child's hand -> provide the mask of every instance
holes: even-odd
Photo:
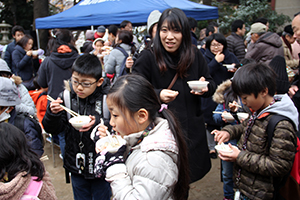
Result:
[[[96,119],[95,121],[95,116],[90,115],[88,116],[92,119],[91,120],[88,124],[82,126],[82,128],[78,131],[81,132],[85,132],[91,129],[95,123]]]
[[[108,127],[106,126],[101,124],[98,128],[98,132],[97,130],[96,134],[99,135],[100,138],[106,137],[107,136],[107,132],[106,134]]]
[[[236,101],[232,101],[234,102],[228,104],[229,109],[233,112],[237,112],[239,105]]]
[[[56,114],[61,111],[64,109],[60,106],[61,102],[62,104],[63,102],[59,96],[56,100],[50,103],[50,109],[52,113]]]
[[[208,91],[208,87],[207,86],[200,91],[202,92],[196,92],[192,90],[191,91],[192,94],[198,95],[202,95],[206,92]],[[205,77],[202,77],[198,80],[201,81],[205,81],[206,80]]]
[[[220,159],[225,160],[223,161],[235,162],[238,156],[241,151],[235,146],[232,146],[229,142],[228,146],[234,151],[230,152],[224,152],[220,151],[218,152],[219,154]]]
[[[27,56],[32,56],[32,50],[28,50],[26,53]]]
[[[230,137],[230,135],[227,131],[223,131],[213,130],[211,133],[211,134],[215,134],[214,139],[214,140],[218,142],[218,144],[219,144],[229,141]]]
[[[222,119],[225,123],[228,123],[226,119],[225,120],[224,115],[221,115]],[[227,113],[226,109],[224,112],[223,110],[223,113]]]
[[[126,68],[131,68],[133,66],[134,62],[131,56],[128,56],[126,60],[126,64],[125,62]]]

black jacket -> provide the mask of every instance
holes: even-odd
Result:
[[[86,179],[94,179],[94,164],[96,156],[95,148],[95,144],[90,138],[90,134],[93,128],[86,132],[82,132],[82,139],[81,134],[78,130],[74,129],[68,121],[67,115],[65,111],[60,112],[56,114],[53,114],[48,106],[46,113],[43,119],[42,123],[46,132],[54,134],[58,134],[63,131],[65,131],[65,138],[66,144],[65,148],[64,165],[65,168],[72,173],[78,174],[82,174]],[[102,86],[98,87],[91,95],[84,99],[78,98],[76,93],[71,89],[70,96],[71,103],[70,104],[73,111],[79,112],[80,115],[91,115],[96,117],[96,121],[93,127],[94,127],[100,123],[100,118],[103,118],[103,98],[110,86],[103,82]],[[79,144],[81,140],[83,144],[82,153],[85,154],[85,167],[83,171],[76,167],[76,156],[80,151]],[[60,98],[63,99],[63,91],[59,95]],[[70,88],[72,88],[71,84]]]
[[[212,96],[216,88],[216,85],[211,77],[205,60],[201,52],[195,47],[193,47],[195,54],[195,60],[187,71],[187,77],[178,77],[172,88],[172,90],[178,91],[179,93],[175,100],[167,104],[169,105],[168,109],[172,110],[181,123],[181,126],[186,135],[186,140],[189,150],[189,160],[191,180],[193,182],[202,178],[211,168],[211,164],[207,144],[206,134],[203,116],[200,106],[201,104],[201,96],[192,94],[190,92],[191,90],[186,81],[195,80],[199,80],[200,77],[205,77],[206,81],[209,81],[208,87],[209,91],[205,93],[202,97],[208,97]],[[133,73],[138,73],[147,79],[154,87],[158,95],[162,89],[166,89],[176,74],[176,70],[169,67],[166,72],[162,73],[160,71],[154,56],[150,50],[146,49],[141,52],[133,67]],[[176,57],[173,57],[173,62],[176,63]]]
[[[64,85],[63,80],[67,80],[71,77],[72,71],[71,73],[71,68],[74,62],[78,56],[78,54],[76,50],[72,50],[72,52],[68,53],[64,53],[52,52],[50,56],[45,58],[43,62],[42,62],[38,72],[38,77],[37,81],[39,85],[43,88],[48,88],[48,93],[51,97],[55,99],[58,97],[59,93],[63,91],[64,89]]]

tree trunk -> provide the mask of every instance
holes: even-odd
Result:
[[[35,19],[38,18],[49,16],[49,7],[48,0],[37,0],[35,1],[34,2],[34,31],[35,29]],[[39,32],[39,36],[38,36],[40,43],[40,48],[46,50],[47,45],[48,41],[48,30],[44,29],[40,29]]]

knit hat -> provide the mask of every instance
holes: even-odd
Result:
[[[161,15],[161,12],[157,10],[155,10],[151,12],[148,17],[147,22],[147,30],[148,34],[150,34],[149,31],[152,26],[157,23],[158,23],[159,19]]]
[[[0,58],[0,72],[7,72],[12,73],[11,70],[8,66],[5,60],[4,60]]]
[[[104,26],[102,25],[97,28],[97,32],[101,33],[105,33],[106,30]]]
[[[94,31],[92,30],[87,30],[85,34],[86,40],[93,40],[94,38]]]
[[[0,106],[14,106],[20,104],[21,102],[18,91],[17,87],[14,82],[10,79],[5,77],[0,77]]]
[[[251,34],[256,33],[262,33],[266,32],[266,30],[267,26],[261,23],[257,22],[258,23],[255,23],[251,25],[251,29],[249,33]]]
[[[284,94],[288,92],[290,86],[290,82],[289,82],[287,73],[286,68],[286,64],[285,60],[283,56],[278,55],[274,57],[269,64],[269,65],[274,71],[277,74],[276,81],[277,94]]]

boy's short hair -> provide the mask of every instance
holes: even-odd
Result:
[[[231,27],[231,31],[233,32],[237,32],[238,27],[239,28],[242,29],[244,24],[244,21],[242,20],[238,20],[240,19],[233,21]]]
[[[102,76],[102,66],[99,60],[96,55],[90,54],[83,54],[83,55],[78,57],[74,62],[72,68],[72,73],[75,72],[76,72],[81,75],[85,76],[89,76],[94,78],[98,81]]]
[[[23,27],[18,25],[17,25],[13,27],[12,30],[12,34],[14,37],[17,31],[22,32],[25,34],[25,31]]]
[[[232,88],[235,93],[240,96],[245,94],[248,95],[254,94],[255,98],[257,98],[258,94],[264,90],[266,88],[268,88],[268,94],[273,97],[276,91],[276,75],[274,71],[268,66],[262,63],[250,63],[242,67],[237,71],[236,72],[232,81]]]
[[[116,36],[118,31],[118,27],[115,25],[110,25],[108,28],[108,33],[110,34],[111,33],[115,36]]]

